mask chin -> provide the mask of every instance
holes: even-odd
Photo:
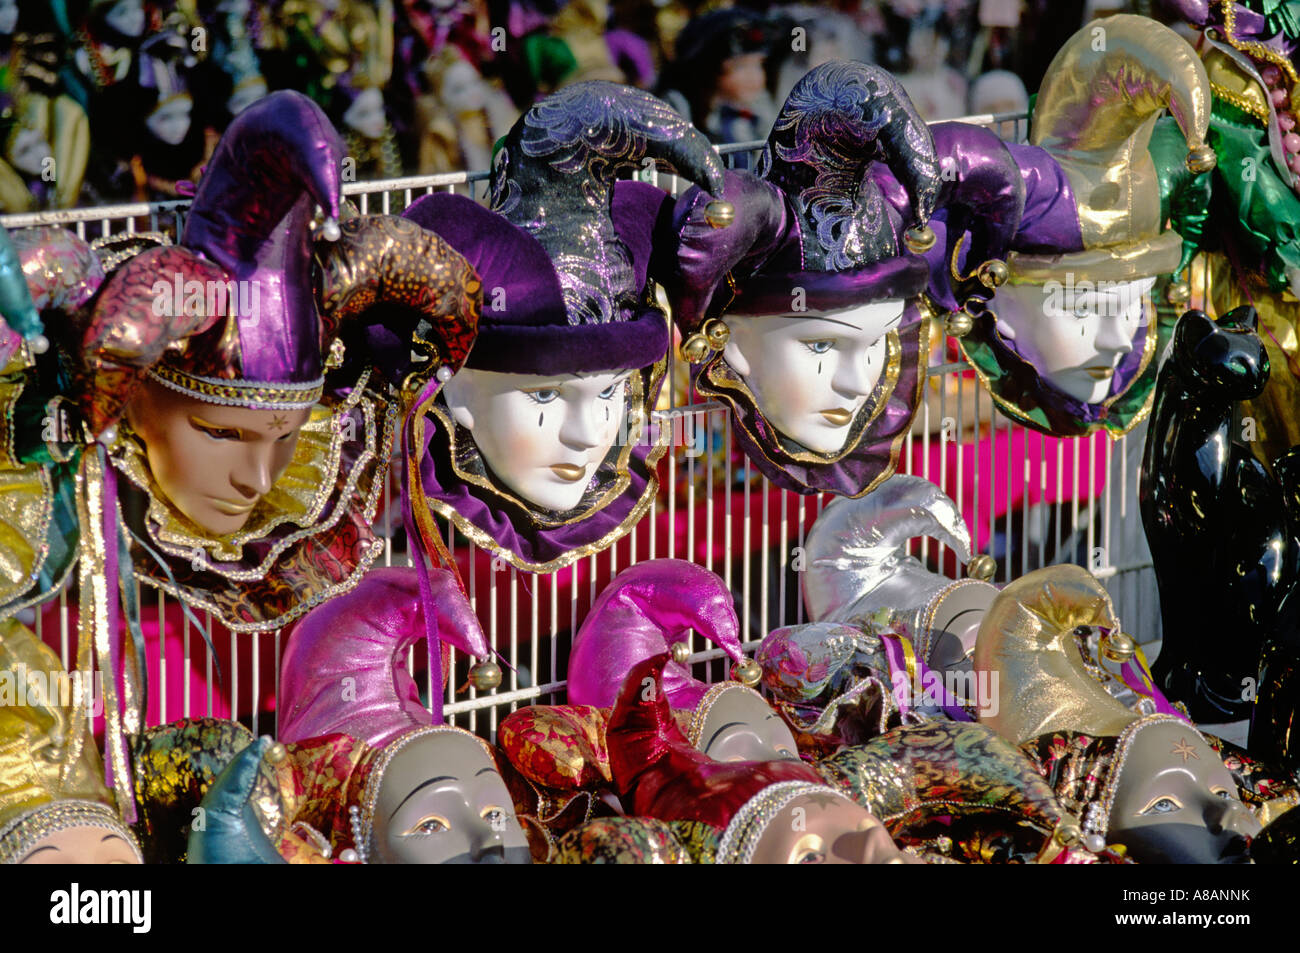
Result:
[[[1235,864],[1251,862],[1248,852],[1249,842],[1243,835],[1229,832],[1214,834],[1204,826],[1186,823],[1167,823],[1138,824],[1122,830],[1112,830],[1107,838],[1110,842],[1124,845],[1130,857],[1142,864]]]

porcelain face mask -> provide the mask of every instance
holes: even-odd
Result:
[[[258,79],[241,86],[227,99],[227,109],[234,117],[254,103],[268,95],[268,91],[264,80]]]
[[[754,852],[751,864],[861,864],[906,863],[907,859],[897,848],[880,822],[861,806],[834,795],[812,793],[795,798],[766,828]]]
[[[455,422],[469,431],[491,473],[509,491],[538,507],[559,513],[576,508],[597,469],[619,437],[625,418],[630,371],[554,376],[514,374],[462,368],[445,386],[443,393]]]
[[[1134,340],[1147,315],[1147,300],[1156,278],[1144,278],[1125,282],[1092,282],[1004,285],[997,292],[991,306],[998,316],[998,332],[1006,339],[1012,340],[1021,356],[1035,367],[1041,377],[1070,397],[1086,404],[1098,404],[1110,396],[1113,376],[1122,358],[1133,350]]]
[[[387,120],[381,91],[371,86],[360,93],[344,114],[344,123],[367,138],[378,139],[383,136],[387,125]]]
[[[157,486],[173,507],[198,527],[217,537],[240,531],[258,501],[270,491],[293,458],[299,430],[310,418],[310,410],[263,410],[214,404],[182,395],[150,380],[127,407],[127,422],[144,443],[150,471]]]
[[[1140,730],[1130,745],[1115,792],[1110,814],[1108,840],[1125,845],[1130,855],[1140,863],[1183,863],[1200,864],[1247,863],[1248,838],[1258,833],[1261,826],[1239,798],[1235,782],[1215,751],[1187,726],[1163,721]]]
[[[382,777],[373,820],[374,856],[371,863],[530,863],[531,857],[524,833],[515,816],[512,799],[500,775],[475,739],[453,734],[435,734],[411,741],[390,760]]]
[[[446,68],[442,74],[440,87],[440,98],[448,110],[454,115],[476,112],[483,109],[486,104],[484,82],[476,69],[468,61],[458,60]]]
[[[904,313],[903,300],[890,300],[833,312],[809,312],[781,317],[727,315],[726,323],[732,334],[724,352],[724,360],[745,381],[764,417],[782,434],[813,452],[832,454],[844,449],[851,425],[877,385],[887,359],[887,332],[897,327]]]
[[[192,102],[189,96],[176,96],[159,105],[147,118],[146,124],[151,133],[159,140],[169,145],[178,145],[183,141],[190,131],[192,111]]]
[[[790,730],[776,712],[755,692],[732,690],[723,692],[710,707],[702,725],[698,746],[703,753],[718,761],[731,762],[798,759],[796,742]]]
[[[140,864],[133,847],[120,835],[101,827],[84,826],[69,828],[55,832],[43,838],[19,860],[19,864],[47,865],[54,864]]]
[[[39,130],[26,128],[18,132],[14,139],[10,152],[11,161],[14,167],[24,173],[34,176],[41,175],[47,165],[47,160],[52,158],[52,147]]]

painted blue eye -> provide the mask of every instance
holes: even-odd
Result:
[[[609,400],[613,398],[618,392],[622,384],[617,383],[611,385],[599,393],[600,399]]]
[[[829,352],[834,346],[834,340],[820,340],[816,341],[810,341],[802,342],[813,354],[822,355]]]
[[[530,399],[536,403],[541,404],[546,404],[551,402],[558,398],[559,394],[559,389],[544,389],[542,390],[525,392]]]
[[[1161,797],[1152,803],[1140,813],[1144,815],[1167,814],[1179,811],[1183,808],[1177,801],[1169,797]]]

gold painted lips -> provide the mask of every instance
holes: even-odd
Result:
[[[245,504],[238,503],[216,498],[212,498],[213,507],[218,511],[225,515],[236,516],[247,514],[253,509],[257,501],[250,502]]]
[[[1096,366],[1083,369],[1093,379],[1099,381],[1111,379],[1114,375],[1115,369],[1109,366]]]
[[[576,482],[585,477],[587,470],[586,466],[581,467],[570,464],[556,464],[549,468],[561,479],[567,482]]]
[[[852,411],[843,409],[827,409],[820,411],[821,415],[833,425],[837,427],[845,426],[851,422],[854,415]]]

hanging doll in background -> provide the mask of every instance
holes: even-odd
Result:
[[[422,70],[430,92],[417,100],[417,124],[420,130],[418,169],[421,174],[461,171],[482,171],[491,168],[493,146],[518,120],[518,112],[505,94],[486,80],[475,65],[458,47],[449,44],[425,62]]]
[[[111,194],[139,201],[174,199],[186,195],[215,146],[216,133],[205,126],[201,110],[197,113],[190,80],[197,59],[191,55],[187,38],[180,33],[164,32],[143,42],[135,56],[132,76],[99,93],[92,108],[92,134],[97,150],[104,149],[104,159],[116,162],[106,181]]]
[[[70,97],[41,81],[40,76],[50,74],[43,67],[25,61],[25,51],[16,49],[11,54],[6,70],[7,88],[0,92],[5,102],[0,131],[0,212],[10,213],[27,212],[45,208],[71,208],[78,204],[90,152],[90,129],[85,111]]]
[[[387,115],[382,88],[370,84],[369,78],[363,74],[357,77],[343,76],[338,78],[333,88],[331,114],[343,137],[346,156],[352,161],[348,173],[350,181],[393,178],[402,175],[401,157],[393,127]]]
[[[196,122],[222,132],[242,110],[267,94],[268,87],[261,68],[250,27],[254,22],[251,0],[203,0],[196,5],[199,19],[206,32],[205,41],[207,55],[195,68],[191,77],[191,86],[201,92],[196,106]]]
[[[658,86],[661,95],[680,113],[717,144],[749,142],[766,137],[776,111],[768,89],[767,60],[775,38],[771,25],[760,15],[744,9],[714,10],[688,22],[676,39],[673,56],[660,75]]]
[[[418,520],[431,511],[448,519],[473,542],[524,570],[551,571],[611,545],[641,518],[656,494],[655,464],[664,452],[667,436],[649,423],[665,370],[668,341],[667,318],[654,302],[652,281],[672,265],[656,257],[672,200],[664,191],[643,183],[614,181],[619,169],[662,160],[700,186],[721,190],[721,162],[706,140],[657,99],[628,87],[588,82],[566,88],[531,108],[514,126],[497,155],[488,209],[463,196],[443,192],[421,198],[402,214],[465,254],[482,281],[485,308],[475,345],[465,369],[447,381],[442,398],[427,401],[410,444],[409,491]]]
[[[699,193],[686,192],[676,207],[678,275],[669,291],[698,393],[727,403],[735,416],[737,440],[755,467],[780,487],[807,494],[823,491],[862,496],[892,472],[921,397],[929,348],[930,309],[921,297],[930,281],[927,262],[918,252],[936,247],[935,233],[927,224],[938,202],[961,208],[984,253],[998,254],[1000,240],[1014,232],[1023,204],[1023,188],[1007,149],[988,131],[950,123],[942,153],[892,77],[874,66],[834,61],[815,68],[798,83],[783,107],[755,174],[729,171],[725,196],[736,208],[736,223],[724,232],[713,229]],[[989,295],[974,280],[963,282],[962,295]],[[966,230],[954,220],[953,239]]]
[[[270,89],[296,89],[318,102],[325,102],[343,79],[350,79],[353,86],[372,86],[382,90],[391,78],[393,66],[394,12],[391,0],[286,0],[260,7],[256,49]]]
[[[122,262],[132,249],[113,248],[105,254],[116,268],[106,280],[99,258],[72,234],[51,228],[14,233],[19,252],[0,268],[9,295],[27,291],[52,323],[46,340],[34,308],[6,311],[11,330],[5,374],[9,453],[3,469],[11,555],[0,592],[6,615],[51,597],[76,569],[81,596],[78,670],[89,670],[92,653],[106,677],[109,752],[119,778],[127,777],[120,729],[138,730],[136,658],[142,643],[133,578],[213,617],[232,631],[272,631],[355,583],[382,549],[370,528],[391,446],[395,381],[374,375],[371,362],[383,348],[398,349],[409,366],[414,345],[427,363],[403,370],[413,385],[463,361],[477,316],[477,284],[462,257],[398,219],[376,216],[338,224],[341,148],[323,113],[298,93],[284,92],[250,107],[232,124],[209,165],[187,218],[180,245],[151,247]]]
[[[72,69],[65,73],[71,81],[67,90],[93,116],[98,94],[107,88],[130,79],[140,45],[149,36],[156,35],[163,25],[164,5],[148,0],[91,0],[83,21],[77,29],[75,36],[76,47],[70,55]]]
[[[191,862],[324,862],[334,858],[365,863],[528,863],[530,850],[489,745],[465,730],[441,724],[442,657],[448,646],[484,658],[491,652],[470,606],[450,571],[436,572],[432,580],[435,616],[423,617],[416,569],[394,568],[372,570],[356,589],[307,616],[295,629],[284,652],[280,685],[280,744],[260,743],[246,750],[219,779],[204,802],[210,817],[208,829],[191,835]],[[431,713],[422,703],[407,666],[411,649],[423,642],[429,653]]]
[[[1171,30],[1145,17],[1122,15],[1097,22],[1075,34],[1058,53],[1034,105],[1028,146],[1009,146],[1026,180],[1025,212],[1007,261],[1007,282],[998,289],[990,311],[976,316],[960,344],[1002,413],[1018,423],[1058,437],[1105,431],[1117,436],[1127,432],[1149,413],[1160,347],[1168,340],[1170,324],[1158,321],[1154,301],[1166,293],[1186,302],[1185,273],[1204,219],[1208,176],[1215,159],[1205,142],[1210,91],[1204,70],[1192,49]],[[1093,43],[1093,29],[1105,30],[1104,50]],[[1167,108],[1173,119],[1158,120]],[[1180,232],[1164,227],[1171,219]],[[1164,277],[1176,277],[1165,290]]]

